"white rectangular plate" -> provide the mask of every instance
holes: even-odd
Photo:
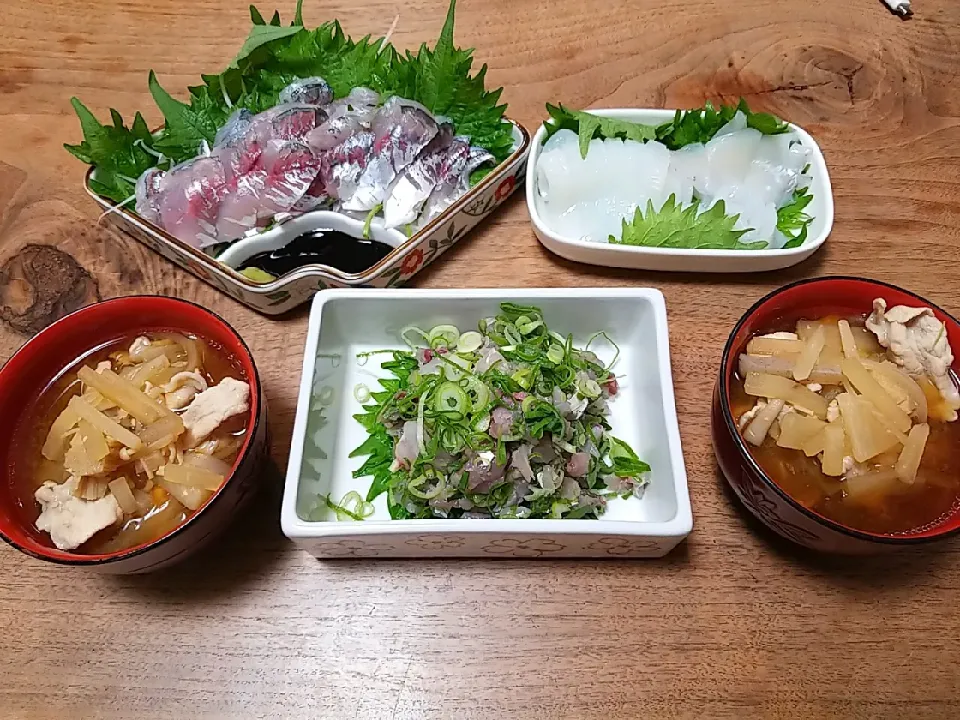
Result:
[[[456,556],[499,557],[660,557],[682,541],[692,529],[692,517],[674,402],[665,305],[660,291],[647,289],[398,290],[344,289],[317,294],[312,304],[297,411],[281,512],[283,533],[317,557],[365,556],[370,557]],[[375,503],[375,514],[363,522],[337,520],[318,498],[328,492],[335,501],[352,489],[365,496],[372,479],[351,477],[365,459],[348,456],[367,436],[353,415],[362,409],[354,394],[359,383],[377,391],[377,378],[388,376],[379,366],[389,354],[358,361],[357,353],[406,347],[398,334],[408,324],[427,329],[442,323],[451,323],[463,330],[474,329],[481,318],[494,315],[503,301],[540,306],[550,328],[564,335],[571,332],[580,347],[596,332],[603,330],[618,344],[621,353],[614,370],[620,378],[620,390],[611,405],[610,421],[615,435],[629,443],[652,468],[650,485],[641,499],[613,500],[600,520],[525,519],[521,520],[390,520],[383,495]],[[591,347],[607,363],[613,358],[613,347]]]
[[[772,250],[710,250],[640,247],[587,241],[563,236],[551,229],[539,215],[535,200],[537,191],[536,170],[545,137],[545,129],[542,124],[533,138],[526,173],[526,201],[535,233],[542,244],[552,252],[573,261],[605,266],[665,271],[708,272],[757,272],[785,268],[805,260],[818,250],[831,232],[834,218],[834,206],[831,183],[822,151],[812,137],[797,125],[789,124],[804,146],[812,149],[810,173],[813,179],[810,190],[814,198],[806,210],[813,220],[808,229],[808,237],[799,248]],[[614,118],[652,125],[660,125],[672,119],[676,111],[659,109],[593,109],[586,111],[598,116]]]

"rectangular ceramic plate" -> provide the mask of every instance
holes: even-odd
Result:
[[[638,247],[586,241],[561,235],[549,228],[538,212],[535,201],[537,189],[536,174],[537,164],[545,137],[543,124],[534,136],[527,168],[526,201],[535,233],[543,245],[556,254],[574,261],[605,266],[665,271],[712,272],[757,272],[784,268],[801,262],[817,251],[832,230],[834,207],[831,183],[822,151],[812,137],[797,125],[789,124],[805,147],[812,149],[811,166],[813,200],[806,210],[814,219],[808,229],[808,237],[800,247],[782,250],[742,250],[732,251]],[[587,111],[596,115],[658,126],[672,119],[676,111],[659,109],[599,109]]]
[[[315,296],[310,318],[298,404],[281,514],[282,529],[287,536],[318,557],[365,556],[394,557],[431,556],[530,557],[656,557],[664,555],[692,531],[692,518],[673,395],[665,304],[660,291],[648,289],[507,289],[503,290],[333,290]],[[353,417],[361,408],[354,391],[361,382],[375,392],[378,378],[386,376],[379,366],[388,355],[357,360],[358,352],[406,348],[398,333],[409,324],[427,329],[444,322],[464,330],[474,329],[481,318],[494,315],[503,301],[540,306],[551,329],[565,335],[571,332],[581,348],[596,331],[606,331],[621,350],[615,369],[621,388],[610,407],[613,434],[629,443],[652,468],[650,485],[641,499],[614,499],[600,520],[525,519],[521,520],[390,520],[384,495],[375,501],[375,515],[364,521],[338,521],[318,498],[329,493],[337,502],[352,489],[365,496],[371,479],[351,477],[364,460],[348,456],[366,437],[366,432]],[[613,359],[614,348],[591,346],[605,363]]]
[[[179,266],[247,306],[267,315],[279,315],[309,300],[318,290],[341,287],[394,287],[402,284],[448,249],[508,198],[523,181],[530,144],[529,133],[518,123],[510,121],[513,126],[514,145],[511,155],[452,205],[372,267],[362,273],[350,274],[322,265],[307,265],[288,273],[268,284],[258,284],[202,252],[188,245],[125,207],[117,209],[113,202],[94,193],[89,183],[93,168],[86,174],[85,187],[88,193],[107,213],[106,218],[117,227]]]

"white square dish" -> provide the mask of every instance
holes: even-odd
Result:
[[[665,303],[657,289],[612,289],[376,290],[336,289],[316,295],[311,310],[297,410],[281,513],[283,534],[317,557],[363,556],[368,557],[657,557],[665,555],[692,531],[692,516],[674,401]],[[509,519],[431,519],[391,520],[383,496],[377,499],[373,516],[363,521],[338,521],[319,498],[329,493],[336,501],[352,489],[365,496],[371,479],[351,477],[364,459],[348,456],[366,437],[366,431],[352,416],[361,410],[354,389],[361,383],[376,391],[378,378],[387,376],[376,356],[358,361],[358,352],[406,348],[398,333],[407,325],[430,327],[445,322],[473,329],[481,318],[496,314],[499,303],[508,301],[539,306],[550,328],[562,334],[571,333],[580,347],[597,331],[605,330],[621,349],[615,371],[622,380],[609,417],[614,432],[652,466],[650,483],[642,498],[613,499],[599,520]],[[596,352],[605,363],[612,359],[613,348],[600,348]]]
[[[817,251],[831,233],[834,216],[834,206],[831,183],[823,154],[814,139],[800,127],[788,123],[803,145],[811,150],[810,173],[813,179],[809,190],[814,198],[806,210],[813,220],[808,229],[808,237],[799,247],[788,249],[762,250],[718,250],[641,247],[594,242],[564,236],[550,229],[536,208],[537,168],[546,132],[542,124],[533,138],[526,173],[526,202],[536,236],[547,249],[569,260],[604,266],[663,271],[706,272],[761,272],[789,267],[806,259]],[[675,110],[653,109],[589,109],[590,114],[658,126],[674,118]]]

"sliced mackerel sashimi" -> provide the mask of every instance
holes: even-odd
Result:
[[[423,207],[421,214],[415,227],[421,228],[451,205],[470,189],[470,175],[480,167],[494,160],[493,156],[482,148],[474,146],[469,148],[468,156],[465,163],[455,169],[451,168],[451,172],[440,182],[436,185]],[[464,142],[470,142],[464,137],[457,137]]]
[[[229,145],[235,143],[245,137],[255,117],[249,110],[241,108],[233,112],[228,118],[224,126],[216,133],[214,145],[217,146]]]
[[[281,104],[295,103],[322,106],[328,105],[333,99],[333,91],[329,85],[322,77],[309,77],[292,82],[279,94],[278,101]]]
[[[375,136],[373,155],[357,183],[356,191],[350,196],[340,195],[343,209],[350,211],[369,211],[384,200],[390,185],[399,172],[409,165],[438,132],[438,125],[430,113],[420,104],[392,96],[379,110],[372,121],[372,129]]]
[[[172,235],[194,247],[201,247],[218,242],[216,224],[225,185],[223,167],[216,157],[200,157],[185,162],[169,170],[159,181],[159,201],[157,205],[160,225]]]
[[[160,219],[161,185],[164,173],[156,168],[149,168],[138,177],[135,187],[135,209],[139,215],[150,222],[159,223]]]
[[[461,139],[454,139],[453,124],[444,123],[440,125],[437,135],[430,141],[417,158],[398,175],[390,186],[384,205],[384,219],[386,227],[391,228],[402,226],[413,222],[419,214],[421,209],[437,184],[453,173],[457,175],[467,161],[469,153],[469,144]]]
[[[367,166],[373,149],[375,138],[373,132],[358,132],[333,149],[322,154],[321,175],[326,194],[335,199],[352,196],[356,189],[359,179]]]
[[[326,120],[327,116],[323,109],[310,105],[298,104],[292,105],[278,106],[271,111],[272,138],[284,140],[302,139],[311,131]]]
[[[370,129],[371,122],[377,111],[379,95],[370,89],[359,87],[353,89],[348,96],[340,100],[335,101],[325,108],[328,114],[327,119],[306,135],[306,142],[316,149],[324,151],[333,149],[355,134]]]

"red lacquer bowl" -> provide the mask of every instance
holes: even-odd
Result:
[[[10,544],[34,558],[67,565],[85,566],[105,572],[120,574],[148,572],[175,563],[201,547],[225,527],[256,488],[259,466],[267,451],[266,409],[258,374],[249,350],[234,329],[214,314],[194,304],[177,299],[152,296],[136,296],[113,299],[82,308],[51,325],[27,342],[0,371],[0,460],[5,473],[0,489],[0,536]],[[115,553],[99,555],[73,553],[56,549],[47,535],[36,530],[33,524],[36,514],[32,499],[16,492],[11,457],[13,430],[23,413],[46,386],[79,357],[107,343],[149,331],[173,331],[195,335],[220,346],[238,362],[251,388],[251,412],[245,441],[230,476],[210,500],[180,526],[155,541]]]
[[[752,336],[801,319],[814,319],[832,314],[855,315],[869,313],[874,298],[884,298],[889,306],[898,305],[930,307],[945,326],[951,347],[960,348],[960,325],[956,319],[921,297],[900,288],[876,281],[849,277],[826,277],[800,281],[777,290],[763,298],[747,311],[734,328],[725,347],[712,403],[712,436],[715,453],[723,475],[745,507],[768,527],[783,537],[808,548],[829,553],[856,554],[875,554],[942,539],[960,531],[960,511],[956,511],[934,526],[919,532],[888,536],[856,530],[826,518],[804,507],[773,482],[753,458],[739,432],[731,412],[730,389],[739,356]],[[960,371],[960,359],[954,359],[953,371]]]

